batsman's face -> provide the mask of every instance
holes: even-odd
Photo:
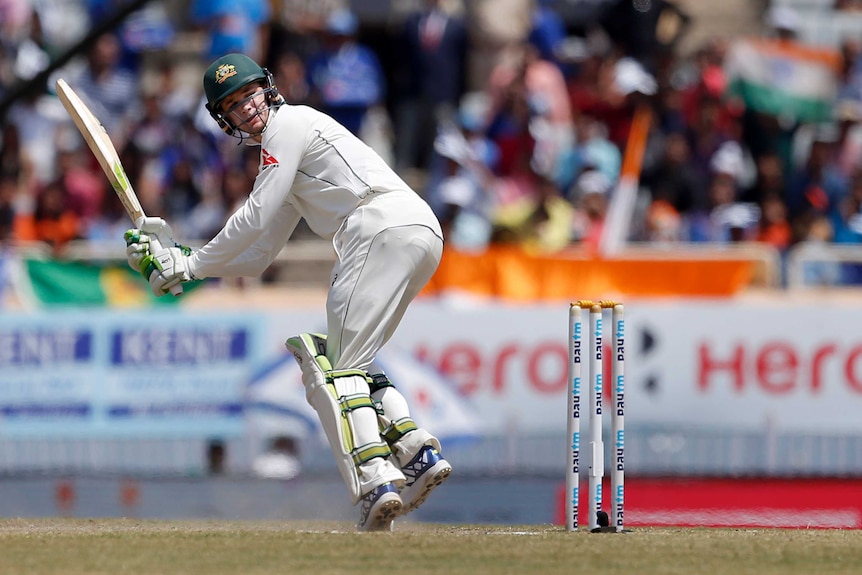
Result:
[[[222,102],[221,107],[226,118],[238,129],[251,135],[261,134],[264,129],[268,118],[269,109],[263,87],[256,84],[250,84],[233,93]]]

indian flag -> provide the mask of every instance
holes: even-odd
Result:
[[[29,308],[73,306],[77,307],[88,306],[133,307],[152,305],[174,305],[182,303],[183,298],[167,297],[156,298],[151,292],[148,283],[139,275],[126,266],[32,258],[24,258],[13,272],[12,287],[18,300]],[[184,292],[190,292],[203,282],[191,282],[184,285]]]
[[[730,93],[741,97],[749,108],[759,112],[803,122],[818,122],[832,119],[834,102],[838,88],[839,54],[832,50],[803,45],[795,42],[767,39],[757,40],[740,40],[733,44],[726,57],[725,67]]]

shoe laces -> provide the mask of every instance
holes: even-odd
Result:
[[[438,452],[433,448],[429,446],[425,446],[402,470],[407,480],[405,485],[412,485],[420,475],[426,471],[430,467],[434,465],[440,458]]]

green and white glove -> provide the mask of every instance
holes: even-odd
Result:
[[[171,227],[163,218],[153,217],[142,217],[136,223],[137,227],[127,230],[124,235],[127,247],[126,252],[129,265],[133,270],[143,273],[141,262],[145,257],[164,248],[178,245],[173,238],[173,231]]]
[[[144,217],[138,219],[136,223],[136,227],[150,238],[150,242],[153,246],[151,251],[158,251],[158,247],[167,248],[175,245],[174,234],[172,228],[163,218],[157,217]],[[157,248],[155,244],[159,244]]]
[[[126,252],[128,264],[133,271],[142,273],[142,269],[141,264],[143,259],[150,254],[150,237],[137,228],[128,229],[124,234],[124,238],[126,242]]]
[[[153,293],[157,296],[164,295],[182,283],[190,281],[194,279],[189,269],[188,258],[191,254],[190,248],[183,246],[165,248],[154,254],[144,256],[141,262],[141,272],[149,282]]]
[[[124,234],[126,245],[127,262],[134,271],[141,273],[143,277],[149,281],[154,295],[161,296],[171,290],[177,296],[182,292],[181,283],[192,279],[188,272],[187,257],[193,252],[189,247],[176,243],[173,238],[173,231],[164,219],[155,217],[148,217],[137,220],[138,227],[127,230]]]

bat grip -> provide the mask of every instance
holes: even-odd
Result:
[[[154,235],[150,235],[150,239],[151,253],[156,253],[160,252],[163,248],[161,241]],[[175,296],[180,296],[183,292],[182,284],[178,283],[170,288],[170,292]]]

